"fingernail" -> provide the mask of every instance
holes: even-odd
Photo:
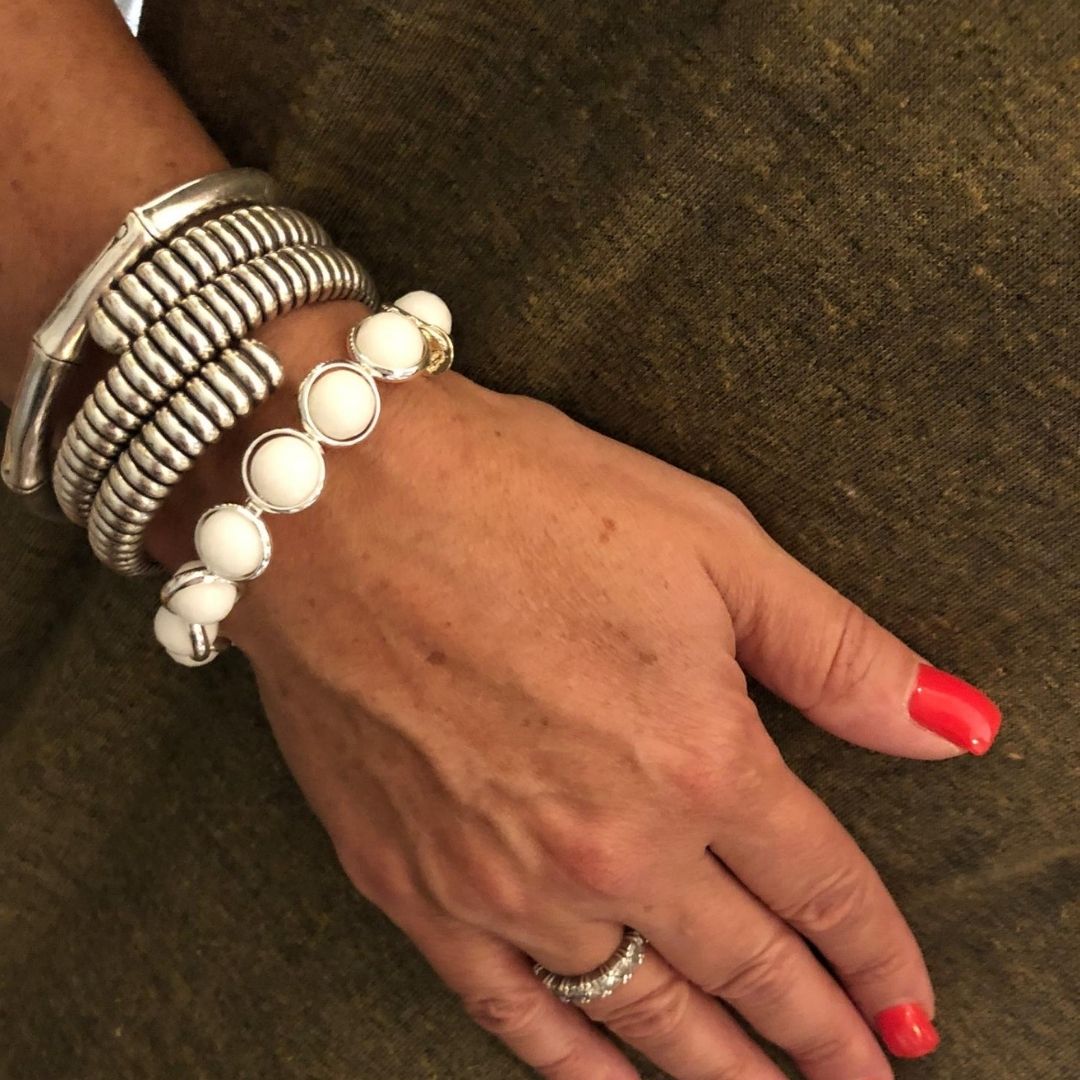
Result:
[[[975,755],[981,756],[989,750],[1000,728],[1001,714],[996,705],[978,689],[961,679],[927,664],[920,664],[916,683],[908,703],[909,714],[916,723]]]
[[[932,1053],[940,1044],[940,1037],[924,1009],[916,1003],[906,1003],[889,1008],[876,1015],[875,1022],[879,1033],[888,1050],[893,1056],[903,1058],[918,1058]]]

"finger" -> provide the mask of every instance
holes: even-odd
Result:
[[[751,572],[725,592],[735,629],[738,662],[754,677],[827,730],[854,743],[891,754],[937,760],[965,751],[978,755],[987,753],[1000,727],[1000,712],[990,699],[964,681],[923,663],[918,655],[842,595],[785,552],[762,531],[752,530]],[[723,569],[713,575],[724,589]]]
[[[782,1075],[723,1008],[676,971],[650,945],[643,963],[635,969],[631,979],[607,997],[581,1007],[582,1011],[641,1052],[676,1080],[782,1080]],[[604,935],[604,941],[592,950],[542,949],[538,961],[550,970],[562,973],[580,973],[597,967],[612,955],[621,937],[621,928],[612,927],[613,935]]]
[[[638,1080],[639,1074],[617,1047],[595,1030],[578,1010],[564,1006],[534,976],[528,959],[515,947],[479,930],[456,924],[453,929],[434,922],[405,929],[445,983],[460,996],[467,1012],[479,1025],[499,1038],[519,1058],[549,1080]]]
[[[888,1080],[894,1075],[869,1026],[840,987],[793,930],[746,891],[711,855],[705,853],[691,878],[682,880],[641,919],[641,928],[674,968],[705,990],[735,1008],[763,1037],[786,1050],[807,1080],[832,1080],[840,1076],[871,1080]]]
[[[925,1037],[915,1040],[928,1052],[937,1045],[931,1019],[934,995],[921,952],[908,925],[868,859],[823,803],[781,764],[767,775],[757,790],[725,808],[724,822],[711,846],[718,857],[754,895],[819,948],[865,1017],[879,1020],[878,1029],[882,1034],[881,1014],[904,1006],[915,1005],[923,1012],[911,1015],[912,1023],[925,1019]],[[895,1052],[899,1041],[890,1039],[890,1048]]]

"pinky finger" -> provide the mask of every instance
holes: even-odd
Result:
[[[639,1074],[612,1042],[600,1033],[580,1011],[557,1000],[533,975],[530,962],[517,949],[502,940],[468,926],[434,923],[403,928],[445,983],[458,994],[472,1019],[507,1045],[514,1054],[548,1080],[639,1080]]]

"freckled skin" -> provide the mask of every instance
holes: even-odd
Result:
[[[587,971],[611,954],[626,923],[650,937],[650,959],[626,990],[587,1009],[677,1078],[714,1069],[733,1053],[752,1063],[751,1080],[778,1080],[773,1068],[696,985],[732,987],[732,1001],[765,1036],[807,1061],[806,1077],[890,1075],[879,1045],[848,994],[867,1016],[906,999],[932,1007],[932,989],[912,935],[855,843],[786,769],[747,696],[743,666],[827,728],[867,746],[924,757],[947,757],[956,751],[913,725],[904,707],[916,656],[776,547],[737,499],[711,485],[591,432],[540,402],[494,394],[452,374],[391,389],[384,396],[383,428],[358,454],[328,461],[328,498],[307,513],[274,521],[275,566],[252,586],[224,630],[250,655],[275,736],[355,885],[404,928],[477,1016],[527,1061],[555,1060],[567,1040],[582,1040],[583,1075],[623,1074],[625,1062],[546,995],[522,1030],[503,1027],[501,997],[537,993],[522,953],[558,971]],[[780,997],[765,1003],[733,976],[777,935],[793,953]],[[322,334],[330,356],[345,329],[323,327],[321,313],[269,329],[279,353],[311,363]],[[680,1038],[659,1041],[628,1021],[635,999],[660,1000],[665,980],[679,988]],[[841,989],[797,935],[807,934],[835,967],[874,973]],[[235,470],[224,451],[194,482],[210,489]],[[861,882],[854,906],[827,891],[847,879]],[[287,394],[262,417],[268,427],[287,423]],[[827,1062],[813,1059],[825,1030],[835,1051]]]

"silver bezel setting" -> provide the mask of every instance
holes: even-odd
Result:
[[[200,526],[213,514],[224,509],[235,510],[255,525],[258,531],[263,548],[262,558],[258,566],[249,574],[236,578],[223,578],[223,580],[238,582],[254,580],[264,572],[270,564],[272,553],[272,543],[270,534],[265,522],[262,520],[260,508],[256,505],[233,503],[221,503],[208,508],[199,518],[195,526],[196,550],[200,560],[204,561],[201,552],[198,552],[198,538]]]
[[[202,667],[212,662],[223,652],[231,646],[231,642],[227,639],[219,636],[214,642],[210,644],[206,655],[200,658],[194,657],[189,657],[166,650],[167,654],[175,660],[187,667]]]
[[[250,443],[246,450],[241,463],[242,481],[247,492],[250,505],[263,512],[284,515],[297,513],[311,506],[320,496],[325,486],[326,472],[325,460],[319,440],[307,431],[293,428],[275,428],[261,434]],[[301,440],[314,451],[318,464],[318,477],[316,485],[304,502],[289,506],[281,506],[270,503],[257,494],[250,478],[250,467],[253,456],[262,445],[276,438],[289,437]]]
[[[197,585],[210,584],[225,584],[234,586],[237,590],[237,601],[243,591],[238,583],[229,579],[223,578],[211,572],[202,564],[175,572],[165,583],[160,590],[159,598],[161,605],[174,614],[178,614],[171,608],[171,601],[184,590]]]
[[[438,374],[450,369],[454,359],[454,347],[450,335],[440,327],[424,320],[393,303],[382,304],[381,310],[393,312],[405,316],[417,326],[425,340],[425,361],[422,371],[424,375],[430,376]]]
[[[417,320],[418,327],[426,339],[428,360],[423,373],[428,376],[437,375],[451,368],[454,360],[454,349],[451,337],[438,326]]]
[[[205,626],[197,624],[189,624],[189,632],[191,644],[191,658],[196,661],[201,662],[208,660],[212,652],[212,644],[209,639]]]
[[[299,409],[303,426],[306,432],[322,444],[340,447],[353,446],[366,439],[376,427],[381,413],[381,396],[376,382],[369,370],[356,361],[340,359],[328,361],[318,364],[310,371],[301,384],[298,396]],[[311,391],[318,379],[334,370],[344,370],[361,377],[369,386],[374,396],[374,413],[367,427],[358,435],[350,439],[343,440],[331,438],[323,433],[311,417],[309,399]]]
[[[385,368],[375,363],[357,347],[355,338],[366,320],[362,320],[350,329],[347,336],[347,350],[352,361],[376,378],[391,382],[404,382],[425,372],[430,361],[430,342],[421,329],[423,348],[421,356],[416,365],[406,368]],[[394,306],[383,304],[379,312],[393,312],[406,317],[420,328],[420,322],[408,313]]]

